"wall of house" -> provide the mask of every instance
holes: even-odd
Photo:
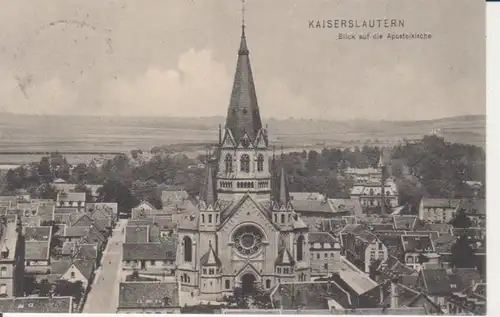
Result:
[[[421,205],[419,209],[419,219],[431,223],[447,223],[452,220],[454,216],[457,211],[457,208],[442,208],[428,207],[424,207]]]
[[[77,266],[73,265],[68,269],[68,271],[61,276],[61,279],[64,280],[71,282],[81,281],[83,285],[83,288],[86,289],[88,284],[88,281],[76,267]],[[73,272],[74,276],[71,276]]]
[[[13,264],[11,263],[0,263],[0,287],[1,287],[0,291],[3,292],[0,296],[4,296],[11,297],[15,295],[14,292],[14,278],[15,268]]]
[[[373,242],[366,247],[364,257],[365,258],[364,265],[364,269],[365,273],[369,273],[370,271],[370,267],[371,263],[379,259],[383,261],[387,260],[388,256],[388,250],[386,246],[380,241],[378,240],[374,240]]]
[[[331,273],[335,273],[339,271],[341,259],[340,249],[311,249],[310,252],[310,270],[312,275],[316,276],[327,275]]]

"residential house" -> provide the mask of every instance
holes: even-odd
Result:
[[[131,215],[131,219],[138,219],[146,217],[152,213],[153,212],[157,212],[158,210],[152,205],[149,202],[145,201],[141,201],[136,207],[132,208]]]
[[[70,227],[79,227],[77,226],[84,227],[93,226],[102,234],[107,237],[107,236],[112,235],[110,231],[112,226],[110,218],[101,218],[95,219],[90,215],[86,213],[81,213],[77,214],[74,214],[74,219],[71,223]]]
[[[91,259],[65,259],[53,261],[51,268],[51,275],[58,275],[57,280],[65,280],[73,283],[79,281],[81,282],[84,289],[86,289],[89,284],[92,280],[94,272],[95,266],[95,261]]]
[[[486,199],[463,199],[459,207],[459,210],[464,210],[467,215],[471,220],[474,227],[486,227]]]
[[[315,225],[316,223],[320,224],[323,219],[328,218],[344,216],[349,214],[344,213],[345,210],[341,211],[335,208],[331,201],[327,199],[322,200],[294,200],[291,202],[293,207],[295,211],[300,217],[306,223]]]
[[[39,314],[62,313],[68,314],[73,313],[73,298],[70,296],[54,296],[50,297],[30,297],[0,298],[0,312],[7,313],[22,313]]]
[[[189,194],[185,191],[167,190],[166,191],[162,191],[161,199],[163,207],[171,206],[174,205],[179,204],[183,202],[189,198]]]
[[[19,296],[23,294],[22,285],[20,282],[23,278],[24,273],[23,262],[24,261],[21,250],[22,246],[21,244],[22,240],[19,236],[18,227],[17,216],[13,215],[0,217],[0,297],[6,297]]]
[[[111,219],[111,224],[114,225],[118,218],[118,203],[90,203],[86,205],[86,213],[91,215],[92,219],[104,219],[108,218]]]
[[[360,183],[371,181],[381,180],[382,176],[382,170],[379,168],[367,167],[369,168],[355,168],[347,167],[343,172],[344,175]]]
[[[397,230],[404,230],[409,231],[414,230],[418,219],[417,216],[405,215],[401,215],[399,216],[393,216],[394,225],[394,229]]]
[[[450,263],[451,259],[451,249],[452,247],[456,242],[458,238],[450,234],[441,234],[440,236],[435,238],[436,239],[432,239],[435,249],[436,253],[440,255],[440,261],[442,266],[446,268],[447,267],[451,265]]]
[[[324,276],[328,274],[337,272],[340,270],[341,254],[341,246],[338,240],[329,233],[325,232],[310,232],[308,236],[310,259],[310,270],[312,276]],[[301,259],[301,255],[297,254],[296,259]],[[305,280],[305,278],[299,278],[299,280]]]
[[[320,200],[320,201],[325,199],[324,195],[318,192],[291,192],[289,193],[291,201],[296,200]]]
[[[478,315],[486,315],[486,283],[476,283],[476,284],[457,293],[457,292],[454,293],[449,297],[447,299],[448,314],[457,315],[457,314]]]
[[[127,274],[132,271],[136,271],[142,274],[148,274],[162,276],[171,276],[175,275],[175,268],[176,242],[175,238],[168,238],[161,242],[157,243],[124,243],[123,247],[122,264],[123,274]]]
[[[42,226],[40,227],[30,227],[24,228],[25,254],[24,256],[25,260],[25,271],[35,273],[45,273],[49,269],[50,261],[50,250],[52,235],[52,227],[48,226]]]
[[[97,244],[82,244],[78,242],[64,242],[62,249],[61,254],[64,259],[75,259],[92,260],[96,261],[99,253]]]
[[[42,225],[47,222],[52,221],[54,220],[55,204],[56,203],[52,204],[48,204],[44,205],[40,204],[37,209],[37,214],[36,214],[39,219],[39,225]]]
[[[429,223],[438,223],[445,224],[449,222],[453,219],[455,215],[458,211],[461,202],[460,199],[438,198],[430,198],[422,197],[419,207],[418,216],[420,220]]]
[[[180,313],[180,288],[177,282],[125,282],[119,284],[119,301],[117,313],[158,313],[162,314],[171,313]]]
[[[360,202],[363,208],[371,208],[381,206],[382,192],[382,186],[381,181],[370,181],[363,184],[358,184],[353,187],[350,194],[351,198],[359,199]],[[395,184],[392,180],[387,180],[384,185],[384,197],[386,206],[392,208],[398,206],[398,193],[397,188]]]
[[[383,243],[376,235],[362,228],[348,233],[346,237],[346,243],[344,246],[347,259],[366,273],[370,273],[370,267],[373,262],[379,259],[385,261],[389,256],[387,247]]]
[[[444,311],[448,311],[453,310],[453,300],[450,300],[454,293],[460,293],[478,283],[482,282],[480,275],[476,269],[425,269],[425,268],[420,271],[417,281],[416,289],[424,293],[437,305]]]
[[[84,214],[84,212],[77,208],[69,207],[71,208],[62,207],[61,208],[57,208],[54,210],[53,217],[53,221],[58,224],[65,224],[69,226],[74,221],[83,214]]]
[[[400,251],[400,260],[406,265],[417,271],[418,271],[427,263],[432,264],[439,265],[439,255],[435,251],[434,245],[430,236],[420,235],[409,234],[401,236]]]
[[[66,193],[68,192],[60,192],[62,193],[58,193],[56,201],[56,207],[60,208],[61,207],[70,208],[68,207],[76,208],[80,210],[85,210],[86,198],[86,193],[82,193],[78,192],[79,193],[72,192]]]

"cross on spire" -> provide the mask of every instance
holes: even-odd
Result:
[[[245,0],[241,0],[242,4],[242,9],[241,7],[242,15],[242,31],[244,35],[245,21]]]

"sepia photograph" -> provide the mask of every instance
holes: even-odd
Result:
[[[0,313],[169,314],[469,315],[486,315],[486,6],[484,0],[133,0],[0,0]]]

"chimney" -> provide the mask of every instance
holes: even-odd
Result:
[[[396,283],[393,281],[391,281],[391,295],[390,308],[398,308],[399,304],[399,296]]]

